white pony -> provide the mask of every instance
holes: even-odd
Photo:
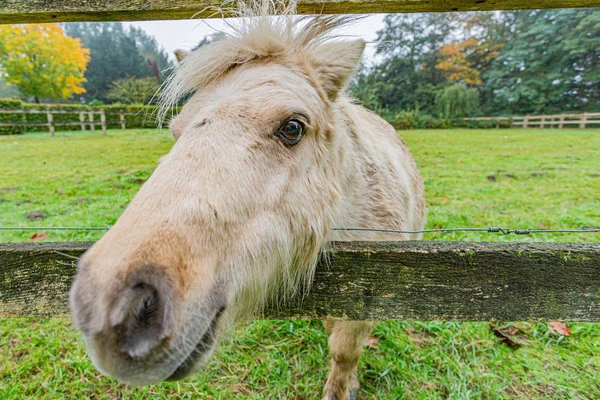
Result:
[[[329,240],[396,240],[400,237],[376,233],[333,232],[331,228],[357,226],[410,230],[423,229],[425,216],[423,183],[411,154],[391,126],[375,114],[351,102],[344,90],[357,66],[366,43],[361,40],[337,42],[333,30],[353,20],[347,17],[329,16],[295,19],[288,10],[278,17],[267,17],[273,6],[269,3],[241,10],[244,17],[234,25],[234,32],[183,57],[164,89],[162,101],[166,109],[184,96],[190,99],[170,125],[176,142],[117,222],[82,258],[70,298],[72,315],[83,336],[92,359],[99,370],[126,383],[137,385],[179,379],[202,367],[213,352],[220,336],[232,320],[251,315],[266,303],[293,293],[313,276],[318,254]],[[357,398],[358,390],[357,362],[375,322],[325,321],[333,363],[322,395],[327,399]],[[399,239],[417,239],[406,234]]]

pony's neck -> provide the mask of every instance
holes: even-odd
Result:
[[[338,154],[341,159],[339,165],[341,166],[340,173],[341,198],[334,216],[334,228],[358,226],[364,217],[364,210],[356,206],[360,203],[366,188],[362,178],[367,160],[360,152],[359,131],[353,109],[360,106],[353,104],[351,100],[343,94],[335,104],[334,115],[336,123],[336,134],[338,142]]]

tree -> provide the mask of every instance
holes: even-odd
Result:
[[[158,86],[157,80],[153,77],[138,78],[128,77],[113,82],[110,89],[107,94],[107,98],[114,101],[129,104],[148,104],[153,97]]]
[[[155,38],[146,33],[143,29],[139,28],[131,27],[129,33],[130,36],[136,41],[136,45],[150,67],[154,76],[158,82],[163,79],[163,71],[167,70],[172,65],[167,54],[159,45]]]
[[[443,46],[440,50],[440,54],[443,58],[437,63],[436,68],[444,72],[448,80],[452,82],[456,82],[473,85],[478,85],[482,83],[480,71],[475,68],[473,64],[469,59],[469,55],[479,50],[477,48],[479,44],[476,39],[472,37],[462,42],[452,42]]]
[[[436,107],[441,116],[445,118],[461,118],[474,115],[478,108],[479,104],[479,94],[477,90],[473,88],[468,88],[462,84],[457,84],[450,86],[439,92],[436,98]]]
[[[17,85],[22,95],[35,97],[36,103],[41,98],[65,99],[74,94],[84,93],[85,89],[81,85],[85,82],[84,73],[89,60],[89,50],[85,49],[79,39],[66,36],[61,28],[54,24],[41,24],[37,25],[6,25],[0,26],[0,70],[6,83]]]
[[[428,113],[433,113],[438,86],[445,84],[446,80],[443,73],[435,67],[441,58],[439,52],[443,45],[448,43],[452,33],[457,28],[457,20],[453,14],[433,14],[407,14],[387,15],[384,20],[384,28],[378,32],[377,47],[377,54],[383,57],[382,62],[372,69],[372,74],[377,86],[376,92],[382,108],[394,110],[410,110],[419,109]]]
[[[584,111],[597,111],[600,107],[600,59],[597,52],[600,47],[600,9],[564,9],[562,10],[538,10],[517,12],[513,29],[513,37],[507,43],[501,54],[492,64],[492,68],[483,75],[487,88],[494,93],[492,109],[501,110],[508,114],[545,113],[554,113]]]
[[[377,112],[381,111],[379,100],[377,94],[377,86],[372,77],[369,70],[365,65],[361,65],[358,70],[349,86],[349,91],[352,95],[360,104],[369,109]]]
[[[162,79],[161,71],[170,65],[167,55],[158,45],[155,39],[144,32],[135,28],[126,29],[121,23],[69,23],[64,25],[66,32],[75,37],[81,38],[86,47],[90,48],[91,61],[86,73],[87,82],[85,86],[87,91],[85,101],[96,99],[106,102],[110,100],[107,96],[113,82],[129,77],[135,78],[154,77],[157,83]]]
[[[2,77],[0,75],[0,98],[17,98],[22,97],[22,94],[15,85],[10,85],[5,82],[4,81]]]
[[[386,15],[383,29],[378,32],[377,46],[378,64],[360,73],[352,88],[356,97],[370,107],[392,115],[400,111],[418,111],[429,114],[440,113],[454,115],[462,95],[474,96],[473,88],[478,92],[478,112],[487,115],[600,111],[600,9],[553,9],[442,14]]]

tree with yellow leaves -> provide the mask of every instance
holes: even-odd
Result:
[[[452,82],[457,82],[472,85],[478,85],[482,83],[480,71],[475,67],[469,57],[472,54],[480,52],[479,42],[476,38],[471,37],[461,42],[452,42],[443,46],[440,50],[441,59],[435,67],[446,74],[448,80]]]
[[[66,35],[58,24],[39,24],[37,25],[0,25],[0,72],[6,83],[17,85],[21,93],[26,96],[33,96],[39,104],[39,98],[65,99],[74,94],[80,94],[86,91],[80,84],[86,82],[84,75],[89,59],[89,50],[84,48],[80,40]]]

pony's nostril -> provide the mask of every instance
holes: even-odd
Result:
[[[122,352],[133,358],[142,358],[147,356],[165,340],[168,336],[168,332],[165,313],[167,312],[164,300],[161,296],[156,288],[148,284],[142,283],[129,289],[124,302],[118,305],[123,309],[116,311],[121,317],[115,327],[119,340],[120,348]]]
[[[153,323],[158,311],[158,294],[155,289],[144,284],[140,284],[134,289],[139,292],[131,306],[131,311],[130,322],[136,327],[143,329],[147,329],[152,326]]]

